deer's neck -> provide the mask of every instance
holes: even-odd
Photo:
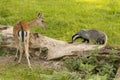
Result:
[[[28,21],[28,26],[31,28],[37,25],[37,20],[35,19],[33,20],[29,22]]]

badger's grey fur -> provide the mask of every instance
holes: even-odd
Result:
[[[93,29],[88,29],[90,30],[86,29],[83,29],[73,35],[72,37],[72,41],[69,43],[73,43],[76,39],[80,38],[84,40],[81,42],[86,42],[86,40],[88,44],[89,42],[89,40],[95,40],[97,44],[106,44],[107,42],[107,37],[105,33],[101,31]]]

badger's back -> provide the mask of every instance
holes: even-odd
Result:
[[[83,29],[79,31],[81,32],[77,33],[83,38],[91,40],[96,40],[97,41],[98,40],[103,41],[103,44],[106,43],[107,37],[105,33],[101,31],[93,29],[88,29],[90,30],[86,29]]]
[[[89,39],[97,40],[98,39],[102,39],[103,38],[104,39],[105,38],[105,34],[101,31],[93,29],[89,30],[87,30],[87,34],[89,35]]]

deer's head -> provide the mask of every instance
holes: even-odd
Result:
[[[44,28],[46,28],[46,25],[44,21],[41,13],[38,13],[37,19],[37,23],[43,27]]]

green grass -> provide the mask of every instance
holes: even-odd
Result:
[[[66,70],[64,71],[59,71],[59,72],[53,69],[48,69],[50,68],[46,69],[42,67],[33,67],[33,70],[27,69],[29,68],[24,65],[20,65],[8,64],[9,65],[5,65],[7,66],[3,68],[4,67],[0,68],[0,80],[76,80],[77,77],[77,79],[79,78],[75,72],[71,72],[71,73]]]
[[[28,67],[24,65],[23,65],[7,64],[6,67],[0,67],[0,80],[83,80],[81,77],[84,75],[77,73],[79,72],[70,72],[67,70],[62,71],[58,71],[53,69],[40,67],[33,67],[33,70],[28,69]],[[87,74],[87,76],[84,80],[92,79],[93,80],[106,80],[106,75],[102,76],[98,75],[93,75]]]
[[[120,14],[120,1],[118,0],[76,0],[34,0],[31,1],[27,0],[21,0],[23,1],[17,0],[0,0],[0,24],[9,25],[14,25],[17,21],[24,20],[29,21],[36,17],[37,13],[40,12],[44,14],[44,18],[47,25],[47,29],[46,30],[42,30],[42,28],[38,27],[33,28],[32,31],[33,32],[37,31],[38,32],[49,37],[50,37],[66,41],[70,41],[73,34],[81,29],[96,29],[104,31],[108,36],[108,44],[111,45],[118,46],[120,43],[120,32],[119,34],[120,26],[119,20]]]
[[[29,21],[36,17],[37,13],[41,12],[42,13],[44,14],[44,19],[47,25],[46,31],[41,28],[37,26],[30,31],[32,32],[38,32],[42,34],[43,35],[57,39],[66,41],[70,41],[73,34],[81,29],[97,29],[103,31],[107,34],[108,38],[108,45],[117,46],[119,46],[120,42],[120,18],[119,20],[120,14],[120,1],[118,0],[0,0],[0,24],[3,25],[12,25],[12,26],[18,21],[22,20]],[[68,71],[63,72],[61,71],[57,72],[56,70],[48,70],[48,71],[45,69],[41,71],[42,68],[39,68],[37,67],[31,72],[22,66],[17,66],[7,65],[7,67],[1,68],[0,69],[0,80],[16,80],[14,79],[21,80],[69,80],[77,80],[79,77],[76,79],[75,75],[79,76],[78,75],[80,74],[71,73]],[[97,80],[97,78],[92,76],[95,80]],[[74,78],[72,79],[70,79],[70,76]],[[65,74],[66,76],[62,75]]]

